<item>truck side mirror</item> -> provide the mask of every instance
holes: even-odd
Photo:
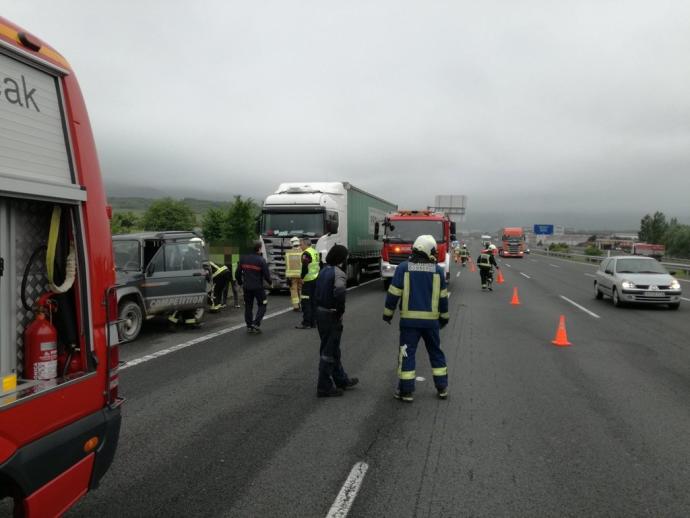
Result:
[[[380,226],[379,222],[375,222],[374,229],[374,240],[378,241],[379,239],[379,234]]]
[[[456,222],[452,221],[451,220],[450,227],[451,240],[455,240],[456,238]]]

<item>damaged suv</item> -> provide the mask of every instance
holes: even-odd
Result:
[[[113,249],[116,268],[119,317],[118,329],[121,341],[132,341],[139,335],[144,320],[156,316],[167,316],[175,321],[180,314],[185,322],[200,323],[206,313],[210,279],[208,256],[203,240],[192,232],[169,232],[146,232],[113,236]]]

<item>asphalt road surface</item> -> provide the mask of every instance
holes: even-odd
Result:
[[[478,274],[462,268],[453,272],[450,303],[451,323],[441,334],[448,360],[451,395],[448,401],[437,400],[424,347],[418,350],[417,393],[412,405],[391,398],[396,384],[397,328],[381,321],[384,293],[378,280],[349,292],[343,339],[343,362],[349,374],[360,377],[360,384],[341,398],[316,399],[317,332],[293,329],[299,316],[289,311],[287,296],[270,296],[268,313],[280,313],[265,321],[263,335],[246,335],[239,310],[233,309],[209,319],[203,329],[170,333],[161,325],[151,324],[137,342],[121,346],[122,358],[130,363],[121,371],[120,392],[127,397],[117,458],[98,490],[89,494],[69,513],[69,517],[156,516],[324,517],[328,516],[374,517],[539,516],[690,516],[690,301],[684,301],[677,312],[659,308],[614,308],[608,300],[593,300],[592,284],[594,267],[533,254],[525,258],[501,260],[506,282],[491,293],[480,291]],[[560,314],[565,316],[571,347],[552,346]],[[521,305],[510,305],[513,288],[517,286]]]

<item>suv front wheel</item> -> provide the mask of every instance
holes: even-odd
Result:
[[[121,341],[126,342],[132,341],[137,338],[138,334],[140,333],[143,321],[143,315],[141,307],[134,301],[124,301],[120,306],[119,313],[120,324],[118,322],[118,330]]]

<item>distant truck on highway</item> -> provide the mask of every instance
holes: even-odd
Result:
[[[383,223],[383,244],[381,252],[381,276],[386,290],[389,286],[397,266],[407,259],[412,254],[412,244],[418,236],[426,234],[432,235],[436,240],[437,244],[438,262],[444,270],[447,282],[450,282],[451,248],[451,243],[456,240],[456,225],[446,214],[425,210],[418,211],[410,210],[393,212],[387,216]]]
[[[631,251],[632,255],[636,255],[652,257],[659,260],[665,255],[665,246],[660,244],[638,243],[633,243]]]
[[[259,225],[259,233],[265,247],[265,254],[271,274],[271,289],[288,289],[285,273],[285,253],[291,249],[290,238],[294,236],[309,239],[320,254],[322,262],[334,244],[346,245],[349,251],[347,270],[348,281],[359,283],[363,274],[378,272],[382,249],[375,236],[376,226],[389,213],[397,209],[396,205],[362,190],[346,182],[296,182],[280,184],[277,190],[264,200]]]
[[[524,255],[526,246],[525,243],[525,239],[524,230],[520,227],[504,227],[501,232],[501,239],[502,243],[498,254],[503,257],[515,257],[522,258]]]

